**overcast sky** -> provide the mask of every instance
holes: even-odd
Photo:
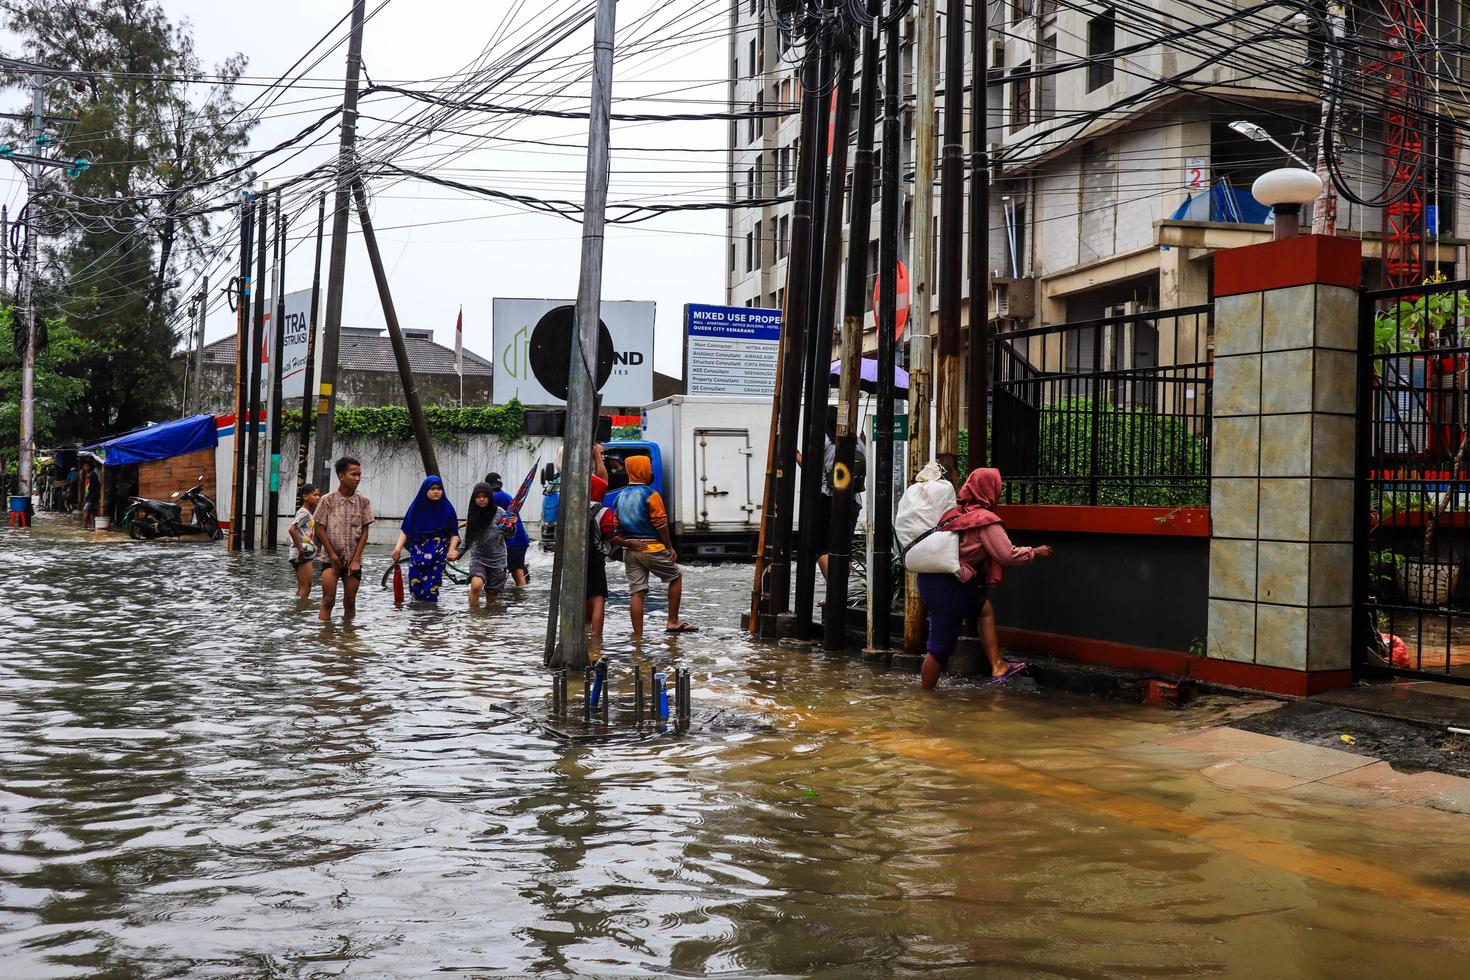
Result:
[[[435,339],[452,346],[456,312],[463,305],[466,347],[490,358],[493,297],[575,297],[581,224],[411,180],[378,190],[372,208],[402,324],[435,329]],[[620,32],[636,32],[615,68],[614,111],[718,111],[724,107],[728,0],[621,0],[618,13]],[[507,54],[523,39],[513,36],[551,18],[554,4],[498,0],[391,0],[366,24],[363,61],[372,80],[427,88],[470,65],[495,37],[491,56]],[[723,302],[724,214],[714,211],[667,216],[633,227],[609,229],[603,298],[654,300],[657,304],[657,368],[668,373],[681,373],[682,304]],[[517,118],[503,138],[577,145],[564,148],[501,141],[446,162],[441,153],[466,141],[464,136],[439,134],[392,158],[403,165],[522,195],[582,202],[586,121]],[[350,0],[257,0],[247,8],[205,0],[163,0],[170,17],[191,21],[200,55],[211,66],[236,50],[246,54],[251,81],[272,82],[350,9]],[[615,124],[611,199],[724,200],[726,122]],[[257,150],[284,140],[339,100],[346,49],[342,44],[269,111],[249,142]],[[526,69],[479,97],[502,102],[590,63],[590,24],[557,50],[570,60]],[[354,233],[349,243],[344,325],[381,326],[384,322],[360,236]],[[334,156],[338,131],[334,122],[319,145],[270,176],[276,179],[303,171]],[[400,98],[379,98],[362,103],[365,116],[401,119],[424,109]],[[310,287],[311,247],[303,242],[288,261],[287,291]],[[209,340],[234,332],[234,316],[217,304],[208,321]],[[360,128],[369,152],[386,134],[406,132],[365,117]],[[557,109],[585,109],[586,85],[578,83],[563,90],[577,99],[549,103]],[[495,115],[461,114],[447,128],[482,126]],[[21,200],[24,189],[7,173],[0,198]],[[631,152],[630,147],[674,147],[678,152]],[[293,238],[315,222],[313,215],[293,228]],[[242,102],[261,91],[242,86]],[[382,0],[368,0],[370,14]]]

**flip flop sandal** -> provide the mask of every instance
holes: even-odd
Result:
[[[670,634],[689,633],[698,632],[699,627],[687,622],[682,621],[672,627],[666,628],[666,633]]]
[[[996,684],[1002,683],[1017,674],[1025,670],[1027,666],[1025,662],[1017,662],[1010,665],[1008,669],[1001,675],[992,677],[989,683]]]

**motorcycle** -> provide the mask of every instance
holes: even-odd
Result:
[[[217,540],[223,536],[213,501],[202,492],[202,483],[184,491],[177,491],[170,495],[170,501],[164,501],[133,497],[123,520],[124,525],[134,540],[154,539],[162,536],[177,537],[184,535],[203,534],[210,540]],[[182,517],[181,500],[188,500],[192,505],[191,519],[186,523]]]

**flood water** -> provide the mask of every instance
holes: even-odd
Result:
[[[285,555],[227,555],[220,545],[130,542],[42,519],[32,533],[0,536],[0,976],[419,976],[439,971],[512,976],[1385,976],[1467,975],[1470,846],[1427,829],[1334,806],[1236,794],[1134,751],[1141,742],[1212,722],[1211,707],[1181,713],[1041,691],[947,686],[938,698],[920,696],[916,678],[797,648],[751,644],[736,628],[749,587],[748,565],[691,569],[684,613],[705,630],[673,640],[655,632],[636,652],[651,661],[692,667],[699,723],[689,737],[581,747],[553,742],[517,711],[550,693],[540,666],[549,569],[542,555],[530,590],[488,613],[470,615],[451,585],[443,609],[395,609],[375,581],[387,559],[372,551],[356,624],[323,626],[294,602]],[[609,610],[610,651],[622,661],[633,654],[623,603]],[[1344,857],[1382,870],[1393,886],[1342,869]]]

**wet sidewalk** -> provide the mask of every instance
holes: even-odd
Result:
[[[1408,814],[1427,819],[1432,811],[1451,816],[1445,823],[1446,830],[1458,822],[1461,833],[1470,833],[1470,779],[1433,771],[1402,772],[1383,759],[1222,725],[1174,735],[1124,750],[1124,754],[1169,768],[1196,770],[1201,777],[1224,789],[1251,794],[1278,796],[1297,802],[1317,802],[1364,810],[1396,809],[1395,819]]]

